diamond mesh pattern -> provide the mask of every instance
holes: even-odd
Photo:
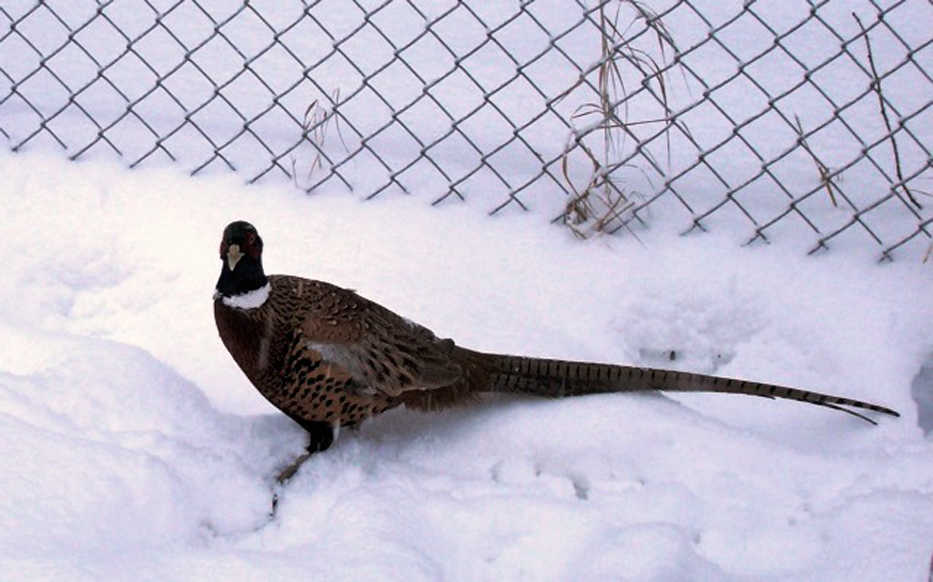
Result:
[[[696,0],[644,2],[545,0],[504,1],[350,0],[184,0],[16,1],[0,3],[0,131],[13,150],[50,145],[66,149],[73,160],[101,152],[122,156],[132,167],[160,158],[180,161],[197,173],[224,167],[243,173],[250,182],[284,177],[309,192],[333,181],[371,198],[388,192],[427,193],[434,202],[472,199],[495,213],[511,208],[544,210],[580,233],[637,229],[661,213],[680,216],[687,231],[723,224],[744,229],[748,243],[780,235],[805,238],[814,252],[834,243],[876,245],[885,260],[902,247],[925,249],[933,231],[930,140],[933,129],[932,5],[924,0],[749,2],[734,7]]]

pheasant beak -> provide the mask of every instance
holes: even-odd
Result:
[[[235,268],[240,259],[244,256],[243,251],[242,253],[238,244],[233,244],[228,247],[226,260],[230,271],[234,271]]]

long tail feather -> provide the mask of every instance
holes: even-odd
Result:
[[[491,354],[474,353],[490,373],[490,390],[504,392],[522,392],[557,397],[598,393],[652,390],[698,392],[718,392],[795,400],[846,412],[873,424],[877,424],[873,419],[850,409],[855,408],[895,416],[901,416],[895,410],[879,405],[843,397],[771,384],[676,371],[648,368]]]

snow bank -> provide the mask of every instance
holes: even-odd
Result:
[[[637,580],[923,580],[933,545],[933,441],[919,427],[910,382],[933,351],[930,266],[906,260],[882,267],[851,251],[806,258],[793,244],[740,248],[725,235],[673,237],[676,226],[660,220],[638,236],[577,243],[568,234],[517,214],[489,218],[467,204],[432,209],[415,197],[363,203],[331,191],[306,197],[286,188],[242,187],[235,177],[190,178],[170,170],[127,171],[101,162],[71,164],[50,157],[0,154],[5,210],[0,219],[0,252],[6,267],[0,298],[0,579],[119,580],[377,579],[384,580],[559,580],[615,578]],[[502,397],[433,415],[396,410],[344,434],[331,450],[313,457],[280,493],[277,516],[270,521],[271,475],[302,448],[302,432],[267,405],[242,377],[216,337],[209,303],[218,268],[217,241],[224,224],[239,217],[255,223],[266,241],[266,269],[320,278],[348,286],[472,348],[539,355],[661,365],[797,385],[884,403],[904,414],[872,427],[848,416],[796,403],[717,395],[606,395],[559,401]]]
[[[0,389],[0,458],[4,458],[0,520],[0,556],[10,580],[24,563],[55,562],[62,558],[80,561],[79,557],[107,556],[109,560],[141,549],[186,544],[202,545],[212,537],[253,530],[266,524],[271,490],[262,478],[296,448],[276,443],[290,428],[271,418],[239,417],[218,413],[195,386],[139,348],[99,339],[33,331],[2,325],[4,346]]]

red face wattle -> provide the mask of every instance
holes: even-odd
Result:
[[[246,254],[255,259],[258,259],[261,255],[262,247],[262,243],[254,229],[253,231],[247,232],[245,244],[242,250]]]

